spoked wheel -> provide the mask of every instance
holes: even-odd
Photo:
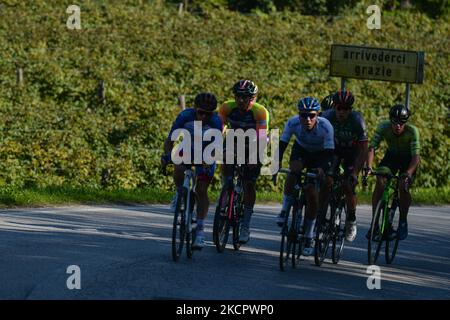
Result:
[[[321,266],[321,265],[326,257],[329,248],[330,242],[332,239],[332,225],[333,221],[331,221],[333,214],[334,209],[331,204],[328,207],[327,212],[325,217],[321,219],[318,219],[319,223],[316,230],[314,257],[315,262],[316,266]]]
[[[380,200],[377,205],[374,216],[373,216],[369,233],[370,236],[368,242],[368,264],[371,265],[375,264],[378,258],[382,244],[383,240],[379,230],[379,226],[383,225],[384,212],[385,202],[382,200]]]
[[[223,190],[221,193],[218,204],[216,208],[213,227],[213,238],[216,248],[219,253],[223,252],[226,246],[228,239],[230,226],[228,218],[229,210],[231,210],[230,203],[229,195],[232,191],[227,190]]]
[[[182,193],[178,197],[176,205],[176,209],[174,215],[172,235],[172,257],[174,261],[178,261],[182,252],[186,234],[185,226],[186,216],[185,197],[186,191],[183,189]]]
[[[335,265],[336,264],[338,263],[341,257],[344,246],[345,240],[345,230],[343,230],[342,225],[342,212],[345,212],[345,205],[337,209],[336,215],[335,228],[334,236],[332,242],[332,261]]]
[[[395,238],[391,239],[392,238],[386,238],[385,251],[385,260],[387,264],[392,264],[393,261],[395,257],[398,247],[399,240],[397,236],[397,234],[395,234]],[[392,222],[391,226],[396,226],[398,231],[399,221],[398,214],[396,217],[395,212],[391,212],[389,213],[395,216],[391,217],[390,217]]]
[[[186,250],[187,256],[190,260],[192,258],[193,252],[194,251],[192,246],[195,240],[196,230],[192,228],[192,213],[195,212],[195,196],[193,192],[190,193],[191,198],[190,205],[190,209],[191,215],[186,215],[187,219],[191,219],[191,224],[190,222],[191,229],[190,230],[186,230]]]
[[[287,212],[285,218],[281,232],[280,257],[279,255],[279,258],[280,270],[285,271],[286,266],[292,253],[292,243],[289,238],[289,228],[290,230],[289,221],[289,215]]]

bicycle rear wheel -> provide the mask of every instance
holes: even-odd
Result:
[[[186,235],[185,224],[186,217],[185,196],[185,190],[183,189],[177,200],[176,207],[174,215],[172,235],[172,257],[174,261],[178,261],[182,252],[185,239]]]
[[[223,190],[220,195],[218,204],[216,209],[213,226],[213,238],[216,249],[219,253],[223,252],[226,246],[228,239],[230,226],[229,221],[227,214],[229,213],[230,207],[230,201],[229,196],[232,191],[228,190]]]
[[[399,241],[397,234],[394,239],[387,238],[385,248],[385,260],[387,264],[392,264],[397,252]],[[398,230],[399,222],[399,215],[395,215],[396,211],[392,212],[389,213],[393,215],[390,220],[392,221],[391,227],[392,226],[397,226],[396,230]]]
[[[375,264],[378,258],[384,237],[383,236],[378,229],[383,223],[384,215],[385,202],[382,200],[380,200],[377,205],[374,216],[373,216],[369,233],[370,235],[368,242],[368,264],[371,265]]]

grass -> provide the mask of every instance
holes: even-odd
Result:
[[[65,187],[25,188],[27,189],[4,188],[0,189],[0,207],[6,208],[15,207],[34,207],[85,204],[152,204],[161,203],[166,204],[170,202],[173,192],[150,189],[118,190],[108,190],[95,188],[81,187],[77,188],[64,186]],[[443,205],[450,204],[450,187],[445,187],[441,188],[417,188],[412,190],[413,201],[415,205]],[[277,204],[281,203],[282,195],[277,192],[261,192],[257,194],[257,203],[272,204]],[[360,204],[370,204],[371,192],[367,191],[358,193]],[[218,191],[211,191],[209,195],[211,202],[215,201],[218,196]]]

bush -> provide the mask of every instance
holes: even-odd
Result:
[[[269,109],[272,128],[282,128],[286,119],[295,113],[295,103],[301,96],[312,95],[321,98],[339,87],[339,79],[328,77],[330,44],[343,43],[426,51],[425,81],[423,85],[413,85],[411,94],[412,122],[418,126],[422,136],[423,158],[417,183],[423,187],[447,185],[450,178],[448,108],[450,104],[450,87],[448,45],[443,39],[450,33],[449,24],[441,20],[433,20],[421,13],[401,12],[383,16],[382,30],[370,31],[365,26],[367,15],[350,15],[330,21],[325,17],[302,16],[298,13],[279,12],[264,16],[244,15],[229,11],[208,9],[208,15],[185,14],[179,17],[175,5],[157,8],[150,4],[135,4],[113,1],[102,4],[91,2],[81,5],[82,30],[72,32],[66,28],[66,7],[54,1],[15,2],[2,4],[0,31],[0,157],[0,185],[33,186],[64,185],[116,188],[150,187],[171,189],[171,180],[161,176],[158,167],[162,144],[179,109],[176,104],[178,95],[187,94],[187,106],[192,105],[193,98],[201,89],[214,92],[221,102],[231,97],[230,87],[237,79],[247,77],[254,80],[260,88],[259,101]],[[383,82],[350,80],[347,84],[356,96],[356,107],[364,114],[371,136],[379,121],[387,116],[388,107],[404,100],[404,85]],[[16,85],[16,65],[23,68],[24,82],[21,87]],[[99,80],[105,80],[105,105],[98,98]],[[267,177],[259,180],[261,190],[269,191],[273,189]],[[107,179],[101,178],[106,169],[110,170]]]

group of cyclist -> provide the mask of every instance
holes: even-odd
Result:
[[[411,184],[420,160],[420,149],[419,134],[416,127],[407,123],[410,113],[404,105],[396,104],[389,110],[389,120],[380,122],[369,144],[366,126],[362,114],[352,109],[355,99],[351,91],[339,91],[324,98],[321,103],[313,97],[305,97],[300,99],[297,104],[298,113],[286,121],[279,145],[279,160],[280,166],[284,155],[293,134],[296,138],[291,151],[289,166],[290,171],[285,182],[281,212],[276,219],[277,225],[282,226],[285,215],[294,202],[294,188],[298,175],[304,170],[314,170],[318,173],[319,188],[312,184],[306,184],[305,191],[307,206],[303,223],[305,242],[303,255],[307,256],[313,253],[314,228],[317,218],[326,213],[334,177],[339,167],[343,167],[346,181],[343,186],[346,197],[347,213],[345,224],[345,237],[347,241],[353,241],[357,235],[356,212],[357,197],[354,191],[358,181],[358,175],[364,170],[366,174],[371,174],[375,151],[384,139],[387,144],[387,150],[383,159],[379,164],[379,169],[388,170],[394,175],[398,172],[402,175],[400,191],[400,223],[395,235],[403,241],[408,235],[407,215],[411,200],[408,186]],[[194,121],[202,121],[202,133],[211,128],[222,130],[229,129],[256,130],[258,139],[266,140],[269,127],[269,113],[264,106],[256,102],[258,91],[256,84],[249,80],[239,80],[232,89],[235,98],[227,101],[217,108],[217,98],[211,93],[200,93],[195,98],[194,107],[182,111],[177,117],[164,144],[164,153],[161,159],[161,166],[167,166],[171,160],[171,153],[174,145],[170,135],[177,129],[185,129],[194,135]],[[192,247],[199,249],[205,246],[204,221],[207,215],[209,202],[207,191],[217,165],[196,165],[196,180],[197,218],[196,236]],[[256,197],[256,181],[260,174],[262,165],[246,163],[243,167],[244,209],[239,239],[240,244],[248,242],[250,237],[250,224]],[[385,178],[378,176],[372,198],[372,204],[374,209],[383,192]],[[222,183],[224,187],[232,181],[234,165],[223,162],[222,169]],[[184,165],[175,165],[174,174],[174,181],[177,188],[177,194],[181,192],[184,174]],[[226,148],[222,154],[226,155]]]

